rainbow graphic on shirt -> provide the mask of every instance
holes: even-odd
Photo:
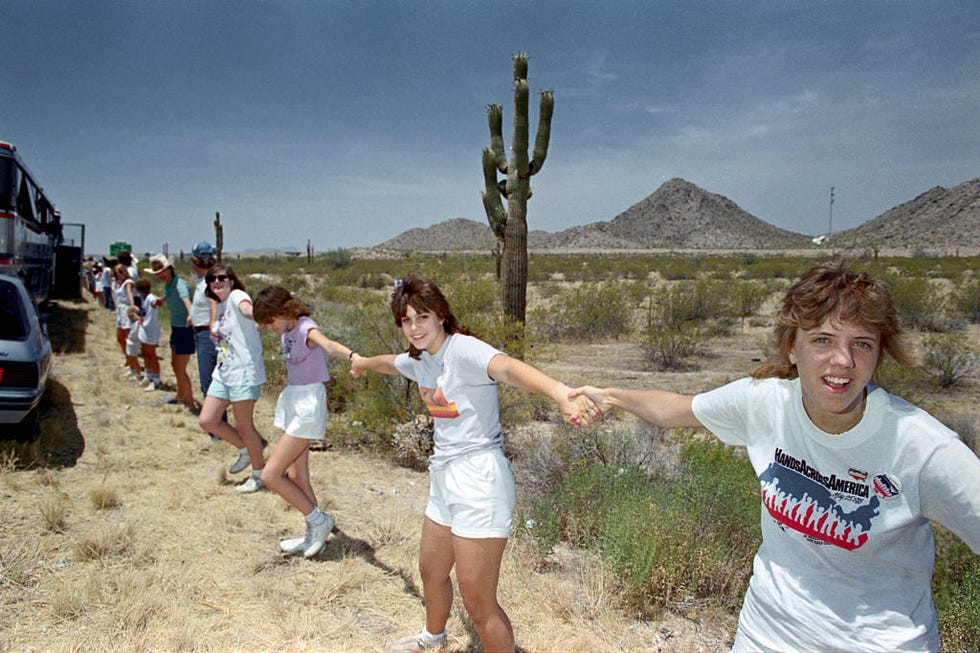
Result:
[[[451,403],[447,401],[443,393],[442,388],[431,389],[420,386],[420,394],[423,401],[430,413],[434,418],[455,418],[460,415],[455,402]]]

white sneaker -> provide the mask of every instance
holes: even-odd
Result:
[[[318,554],[324,548],[326,540],[335,525],[335,520],[331,515],[324,513],[325,518],[320,524],[308,525],[307,534],[307,545],[303,552],[304,558],[310,558]]]
[[[280,541],[280,548],[282,552],[291,555],[302,553],[305,549],[307,545],[307,539],[305,536],[300,538],[285,539]]]
[[[421,653],[425,651],[440,649],[447,643],[447,636],[446,632],[426,638],[422,629],[418,633],[389,643],[384,649],[384,653]]]
[[[264,485],[259,477],[254,476],[250,476],[246,481],[236,487],[236,492],[244,494],[257,492],[264,489]]]
[[[240,472],[250,465],[251,462],[250,457],[247,451],[239,452],[239,455],[235,462],[229,467],[228,472],[231,474],[235,474]]]
[[[150,392],[155,391],[160,389],[160,385],[154,383],[151,379],[143,388],[143,392]]]

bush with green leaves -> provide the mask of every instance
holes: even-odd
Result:
[[[951,305],[956,312],[965,319],[974,324],[980,323],[980,279],[971,279],[961,283],[953,292],[951,298]]]
[[[545,549],[562,540],[575,546],[596,548],[626,589],[626,599],[631,606],[651,616],[661,609],[692,596],[704,602],[734,609],[741,601],[751,570],[751,561],[760,539],[758,532],[758,485],[749,463],[715,441],[695,438],[684,448],[679,476],[668,481],[651,475],[638,467],[595,464],[568,473],[545,501],[534,508],[528,531]]]
[[[924,369],[941,388],[948,388],[960,385],[975,372],[980,362],[980,349],[965,332],[931,334],[924,336],[922,343]]]
[[[602,284],[587,284],[560,292],[550,300],[546,308],[532,309],[529,320],[534,333],[548,340],[561,339],[573,341],[611,339],[620,338],[631,330],[633,309],[638,295],[636,282],[613,282]]]

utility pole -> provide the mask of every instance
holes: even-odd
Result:
[[[831,186],[830,191],[830,202],[829,215],[828,238],[832,232],[833,205],[834,201],[834,188],[835,187]]]

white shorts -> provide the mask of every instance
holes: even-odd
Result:
[[[127,337],[126,346],[126,355],[132,357],[136,357],[140,355],[141,349],[139,341]]]
[[[274,424],[288,435],[298,438],[319,440],[325,438],[328,412],[327,407],[326,389],[323,382],[303,385],[287,385],[279,395],[275,411]]]
[[[430,493],[425,515],[438,524],[449,527],[455,536],[470,538],[510,538],[516,499],[515,481],[509,463],[501,449],[490,449],[472,453],[450,461],[442,468],[430,472]]]

